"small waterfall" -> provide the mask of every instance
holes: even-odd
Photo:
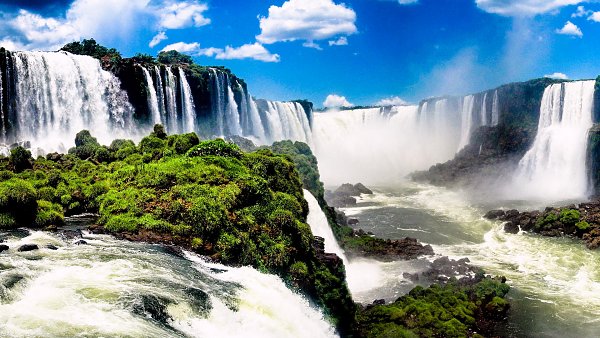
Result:
[[[3,106],[3,83],[2,85],[3,75],[1,69],[0,70],[0,142],[4,143],[5,141],[6,143],[6,129],[7,125],[6,124],[4,111]]]
[[[177,82],[175,77],[170,67],[165,67],[165,88],[164,86],[166,101],[166,124],[167,132],[171,133],[175,133],[181,128],[178,128],[179,123],[178,119],[177,108]]]
[[[300,103],[296,102],[285,102],[260,100],[257,104],[259,110],[265,118],[265,126],[266,137],[269,142],[285,140],[301,141],[313,146],[313,138],[309,120],[307,113]]]
[[[161,122],[160,123],[164,124],[166,120],[166,115],[167,115],[166,111],[165,94],[165,89],[163,85],[162,77],[160,69],[158,66],[154,66],[154,73],[156,77],[157,89],[157,101],[160,114],[160,118],[157,120]]]
[[[181,98],[183,117],[184,115],[183,124],[184,124],[182,132],[192,132],[196,130],[196,113],[195,106],[192,95],[191,89],[186,77],[185,73],[182,68],[179,68],[179,74],[181,93]]]
[[[458,148],[459,151],[469,144],[471,134],[474,128],[474,123],[473,118],[475,97],[472,95],[468,95],[463,98],[462,106],[461,119],[462,122],[461,127],[461,136]]]
[[[101,142],[108,143],[116,137],[131,137],[133,130],[133,109],[128,101],[127,94],[120,89],[120,81],[111,73],[103,70],[97,60],[87,56],[78,56],[63,52],[58,53],[36,52],[15,52],[10,54],[12,68],[8,71],[13,73],[7,81],[14,86],[14,91],[8,99],[14,102],[11,121],[13,126],[14,141],[21,140],[31,141],[34,146],[43,146],[46,151],[66,151],[73,142],[75,134],[83,129],[90,129]]]
[[[162,123],[161,116],[161,111],[159,107],[159,101],[154,83],[149,71],[144,67],[140,66],[145,75],[146,83],[148,91],[148,105],[152,118],[153,124],[158,124]],[[158,87],[158,88],[162,88],[162,85]]]
[[[486,126],[488,125],[487,112],[487,92],[485,92],[482,101],[482,103],[480,115],[480,123],[482,126]]]
[[[224,73],[213,68],[210,68],[213,85],[212,96],[212,113],[217,126],[217,132],[220,136],[235,135],[243,136],[243,132],[240,120],[240,114],[233,90],[231,86],[231,81],[228,74]]]
[[[499,122],[499,105],[498,90],[495,90],[494,93],[493,97],[492,110],[492,118],[491,125],[493,126],[497,126]]]
[[[227,102],[225,112],[225,119],[227,122],[228,135],[243,135],[242,128],[240,122],[240,116],[237,103],[235,97],[230,81],[229,77],[225,74],[225,79],[227,94]]]
[[[587,133],[592,125],[592,111],[595,81],[578,81],[556,84],[547,87],[543,95],[540,111],[540,116],[537,135],[531,148],[520,161],[517,176],[517,186],[521,188],[523,194],[545,199],[552,199],[561,200],[583,198],[588,194],[588,181],[586,167]]]
[[[305,189],[304,190],[304,197],[309,206],[309,212],[307,218],[307,222],[310,226],[314,236],[318,236],[324,238],[325,250],[326,252],[335,254],[343,260],[346,265],[349,263],[343,250],[339,245],[332,231],[325,214],[323,212],[318,202],[311,192]]]

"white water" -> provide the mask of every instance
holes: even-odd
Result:
[[[207,263],[201,258],[189,253],[182,258],[167,254],[157,246],[115,240],[107,236],[86,236],[87,245],[75,245],[47,233],[35,232],[23,239],[8,235],[7,243],[12,249],[0,254],[0,337],[70,337],[74,336],[137,337],[335,337],[333,327],[325,321],[322,314],[310,306],[307,300],[289,290],[279,278],[261,273],[248,267],[234,268]],[[156,296],[168,317],[167,321],[153,320],[143,306],[143,299]],[[51,243],[59,248],[55,251],[45,249],[23,253],[17,252],[16,247],[26,243],[34,243],[44,247]]]
[[[181,100],[183,116],[183,128],[182,132],[194,132],[196,129],[196,113],[195,106],[192,95],[191,89],[186,77],[185,73],[182,68],[179,68],[179,74],[181,93]]]
[[[177,84],[175,76],[172,72],[171,67],[165,67],[165,77],[164,81],[165,87],[164,89],[166,100],[165,99],[166,110],[164,114],[165,116],[165,127],[168,133],[175,133],[179,130],[178,126],[179,122],[177,115]]]
[[[491,126],[495,126],[499,124],[499,105],[498,90],[495,90],[494,93],[492,107],[492,119]]]
[[[270,142],[284,140],[301,141],[313,146],[313,138],[308,116],[302,105],[296,102],[264,101],[265,104],[259,106],[259,110],[262,110],[262,114],[266,116],[266,124],[267,138]]]
[[[555,337],[595,337],[600,328],[600,252],[588,250],[581,242],[563,238],[550,238],[522,232],[516,235],[504,233],[501,223],[487,221],[480,216],[486,211],[496,206],[476,206],[469,196],[442,188],[411,183],[401,187],[385,188],[371,196],[365,195],[356,208],[346,209],[346,213],[360,220],[360,227],[381,236],[395,238],[410,236],[431,244],[437,254],[447,255],[454,259],[468,257],[474,265],[483,267],[490,274],[506,276],[513,290],[509,295],[512,305],[509,322],[514,331],[512,336]],[[406,268],[387,272],[384,282],[395,282]]]
[[[159,101],[156,89],[154,85],[154,82],[151,76],[149,71],[144,67],[140,67],[144,73],[146,81],[148,92],[148,104],[151,115],[152,116],[153,124],[157,124],[161,123],[161,111],[159,107]],[[162,85],[158,87],[162,89]]]
[[[100,142],[107,144],[119,137],[135,137],[132,121],[133,110],[128,101],[126,93],[120,90],[120,81],[109,72],[103,70],[97,60],[87,56],[79,56],[66,53],[16,52],[11,55],[14,65],[15,97],[10,99],[15,101],[16,131],[15,140],[31,140],[33,147],[42,147],[47,151],[65,151],[74,144],[75,134],[83,129],[90,129]]]
[[[343,111],[331,111],[315,114],[313,126],[314,150],[318,159],[321,176],[326,183],[334,185],[349,182],[380,183],[401,181],[408,174],[416,170],[425,170],[434,164],[452,159],[457,151],[460,134],[460,121],[457,121],[457,112],[445,98],[436,102],[433,108],[427,101],[421,107],[413,106],[404,106],[392,107],[390,111],[382,108],[359,109]]]
[[[537,135],[533,145],[520,162],[515,181],[516,193],[525,198],[533,198],[547,200],[564,200],[585,198],[589,192],[586,166],[587,134],[592,125],[592,111],[595,81],[577,81],[551,85],[545,89],[542,101]]]
[[[473,130],[475,125],[474,118],[474,106],[475,98],[472,94],[464,97],[462,103],[461,122],[461,134],[460,141],[458,147],[459,151],[469,144],[471,134]]]
[[[480,116],[480,124],[484,126],[488,125],[487,114],[487,91],[483,96],[481,109]]]

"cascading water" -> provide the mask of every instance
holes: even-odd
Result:
[[[140,67],[144,73],[146,81],[148,92],[148,104],[151,115],[152,116],[153,124],[157,124],[161,123],[161,111],[159,105],[159,101],[156,89],[154,85],[154,82],[150,73],[145,67]],[[160,85],[159,88],[163,88]]]
[[[11,250],[0,253],[0,337],[68,337],[72,336],[141,337],[335,337],[334,330],[319,311],[311,307],[306,299],[287,288],[282,280],[276,276],[263,274],[249,267],[235,268],[209,263],[194,254],[174,255],[160,246],[116,240],[108,236],[84,235],[87,245],[75,245],[57,235],[37,231],[21,239],[18,232],[0,234]],[[42,249],[31,252],[17,252],[19,245],[34,243]],[[57,250],[45,249],[49,245],[56,246]]]
[[[47,151],[66,151],[72,144],[76,133],[83,129],[90,129],[101,142],[108,143],[117,137],[131,137],[134,132],[132,123],[133,109],[129,103],[126,93],[120,89],[120,81],[109,72],[103,70],[97,60],[87,56],[77,56],[65,52],[55,53],[29,52],[15,52],[7,54],[13,69],[8,69],[7,83],[14,85],[14,91],[10,92],[13,110],[9,115],[13,117],[11,134],[12,142],[19,140],[28,140],[35,146],[42,147]]]
[[[321,177],[329,184],[340,184],[348,181],[355,182],[374,183],[393,182],[401,180],[410,173],[416,170],[424,170],[434,164],[452,159],[457,150],[460,134],[457,105],[448,99],[442,99],[431,103],[425,102],[420,106],[401,106],[386,108],[357,109],[336,112],[332,111],[315,114],[313,125],[314,149],[319,162]]]
[[[462,104],[461,121],[461,134],[460,141],[458,147],[459,151],[469,144],[471,134],[473,130],[475,125],[474,120],[474,116],[475,98],[472,94],[464,97]]]
[[[183,116],[184,116],[183,123],[183,128],[182,132],[194,132],[196,129],[196,113],[195,106],[192,95],[191,89],[186,77],[185,73],[182,68],[179,68],[179,74],[181,93],[181,101]]]
[[[166,121],[165,119],[166,124],[167,132],[176,133],[179,129],[180,131],[177,110],[177,82],[175,77],[170,67],[165,67],[165,77],[164,81],[165,102],[166,109],[165,113]]]
[[[499,124],[499,103],[498,92],[496,89],[494,92],[492,107],[492,117],[491,126],[495,126]]]
[[[264,101],[259,101],[258,108],[265,117],[267,139],[271,142],[281,140],[286,140],[300,141],[312,145],[313,143],[313,137],[307,113],[300,103],[294,102]]]
[[[480,124],[484,126],[488,125],[487,106],[487,92],[485,92],[483,97],[481,109],[480,118]]]
[[[519,163],[515,183],[516,191],[525,197],[555,200],[584,199],[588,193],[588,182],[586,166],[587,132],[592,126],[592,112],[595,81],[579,81],[555,84],[546,88],[542,100],[537,134],[534,143]]]

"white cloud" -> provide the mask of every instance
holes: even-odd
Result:
[[[576,12],[572,14],[572,16],[570,17],[575,18],[582,17],[590,15],[592,11],[586,10],[584,6],[578,6]]]
[[[543,76],[546,78],[557,79],[564,80],[568,80],[569,78],[566,74],[558,72],[554,72],[556,73],[545,75]]]
[[[348,107],[352,107],[354,105],[348,101],[345,96],[340,96],[335,94],[331,94],[329,95],[328,95],[322,105],[326,108]]]
[[[161,32],[160,32],[156,35],[153,38],[150,42],[149,45],[150,48],[153,48],[161,42],[168,39],[168,38],[165,32],[163,31]]]
[[[557,28],[556,33],[564,35],[568,35],[580,37],[580,38],[584,36],[580,28],[576,25],[569,21],[568,21],[562,29],[558,29]]]
[[[175,2],[177,3],[172,3],[161,9],[160,20],[160,27],[167,29],[178,29],[190,27],[199,27],[210,24],[211,20],[203,16],[203,13],[209,9],[207,5],[194,2]]]
[[[341,46],[348,45],[348,41],[347,37],[343,36],[342,36],[336,40],[331,40],[327,43],[329,43],[329,46]]]
[[[3,19],[0,23],[0,29],[9,33],[5,35],[2,43],[6,46],[17,47],[24,50],[56,50],[66,43],[92,37],[103,43],[109,43],[123,42],[137,37],[140,33],[153,29],[162,29],[151,42],[158,43],[156,39],[161,39],[164,29],[206,25],[211,21],[201,15],[208,8],[199,2],[194,0],[175,1],[171,0],[130,0],[126,1],[118,0],[75,0],[69,7],[64,14],[54,17],[46,17],[24,10],[11,14],[4,13]]]
[[[200,50],[200,44],[196,42],[194,43],[177,42],[177,43],[170,44],[164,47],[161,51],[169,51],[173,50],[177,51],[181,53],[195,54],[199,52]]]
[[[246,44],[242,46],[235,48],[228,45],[224,50],[213,48],[206,49],[208,54],[214,54],[216,59],[252,59],[265,62],[279,62],[281,57],[277,54],[271,54],[264,46],[257,42],[253,44]]]
[[[586,2],[591,2],[584,0],[476,0],[476,3],[479,8],[487,12],[497,14],[508,16],[532,16],[549,12],[571,5],[575,5]]]
[[[590,20],[596,22],[600,22],[600,12],[592,12],[588,18],[588,20]]]
[[[307,41],[302,44],[303,47],[311,48],[319,50],[323,50],[320,46],[319,44],[318,44],[313,41]]]
[[[408,103],[404,100],[397,96],[393,96],[393,97],[386,98],[379,101],[375,103],[375,106],[394,106],[407,105]]]
[[[271,6],[268,11],[268,17],[259,17],[260,23],[261,33],[256,37],[258,41],[264,44],[271,44],[277,42],[303,40],[309,42],[323,40],[342,35],[346,36],[357,33],[356,23],[356,13],[344,4],[337,4],[330,0],[290,0],[283,3],[281,7],[275,6]]]

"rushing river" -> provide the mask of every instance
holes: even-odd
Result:
[[[472,200],[465,194],[427,185],[408,183],[400,187],[376,189],[375,195],[363,195],[356,207],[343,209],[348,216],[357,218],[360,222],[357,226],[378,236],[389,238],[413,237],[432,245],[436,253],[454,258],[468,257],[472,263],[485,269],[488,273],[507,276],[512,289],[509,295],[512,305],[509,317],[508,331],[498,333],[511,336],[546,337],[597,337],[600,333],[600,252],[587,250],[583,243],[564,238],[550,238],[524,233],[514,235],[505,233],[500,222],[492,222],[481,218],[484,213],[494,207],[519,206],[520,202],[500,203],[484,203]],[[428,265],[426,258],[402,263],[376,263],[385,274],[384,283],[354,295],[361,301],[374,300],[378,295],[390,300],[403,290],[408,290],[415,285],[402,277],[403,272],[418,271]],[[522,204],[522,208],[532,206]]]
[[[334,330],[319,311],[310,306],[307,300],[288,289],[278,277],[261,273],[248,267],[234,268],[209,263],[194,254],[170,252],[161,246],[122,241],[106,236],[84,234],[85,245],[75,245],[76,239],[66,239],[54,234],[21,230],[0,234],[0,238],[11,250],[0,253],[0,337],[335,337]],[[42,249],[29,252],[17,252],[22,244],[36,244]],[[48,249],[48,245],[54,246],[56,250]]]

